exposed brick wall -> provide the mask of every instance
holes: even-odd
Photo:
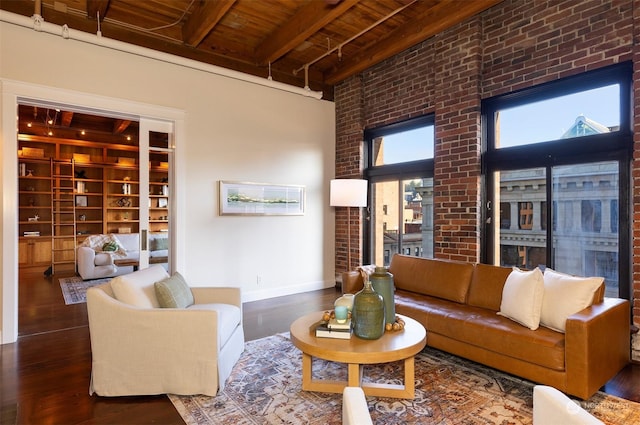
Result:
[[[631,59],[633,44],[633,0],[558,0],[540,1],[507,0],[483,13],[484,36],[482,98],[485,98],[513,91]]]
[[[640,117],[640,48],[640,33],[640,0],[506,0],[487,11],[339,84],[335,90],[337,133],[336,176],[361,176],[362,130],[429,113],[435,113],[436,141],[434,208],[436,257],[478,261],[480,250],[480,172],[481,100],[627,60],[635,61],[634,81],[635,117]],[[636,150],[633,168],[633,252],[640,255],[640,118],[634,120]],[[640,263],[633,263],[634,322],[640,326]],[[338,221],[336,241],[336,268],[344,271],[343,227]],[[352,231],[352,253],[359,237]]]
[[[479,260],[480,246],[480,111],[481,101],[480,96],[482,29],[480,18],[475,18],[459,26],[456,31],[450,31],[437,38],[434,48],[436,52],[435,126],[434,215],[434,253],[439,258],[475,262]]]
[[[434,79],[435,73],[435,51],[429,46],[418,45],[407,50],[403,53],[367,70],[363,74],[363,128],[371,128],[423,115],[433,110],[435,89]]]
[[[341,117],[336,123],[336,178],[362,178],[363,168],[363,146],[362,79],[357,76],[342,85],[340,90],[335,92],[336,116]],[[352,209],[350,218],[347,214],[347,208],[341,207],[336,207],[336,272],[351,270],[361,264],[361,254],[360,243],[362,232],[362,224],[361,215],[357,215],[357,209]],[[351,264],[347,265],[347,253],[349,245],[348,237],[352,239],[350,240]],[[348,219],[352,220],[350,226],[351,234],[348,235]]]
[[[632,281],[633,299],[632,304],[634,324],[640,328],[640,259],[640,235],[640,47],[637,46],[640,44],[640,0],[634,0],[633,19],[633,38],[635,47],[633,53],[634,68],[633,75],[633,88],[634,108],[633,112],[634,146],[634,151],[632,167],[632,197],[633,201],[632,206],[632,236],[633,252]],[[634,360],[640,361],[640,334],[634,334],[632,344],[632,356]]]

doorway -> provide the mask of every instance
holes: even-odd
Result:
[[[175,185],[176,169],[175,165],[176,145],[184,118],[184,112],[151,105],[132,103],[127,101],[49,88],[22,83],[3,81],[2,90],[2,154],[4,158],[17,158],[17,154],[20,145],[16,133],[16,116],[19,105],[29,105],[36,104],[41,107],[91,115],[136,121],[141,123],[149,117],[154,117],[154,124],[162,123],[159,132],[165,132],[168,143],[162,153],[167,161],[158,161],[165,163],[167,186]],[[20,172],[18,161],[6,160],[2,166],[3,217],[2,274],[2,327],[1,340],[3,344],[14,342],[18,335],[18,280],[19,274],[18,263],[19,257],[18,242],[20,229],[17,224],[22,217],[18,214],[20,199],[16,179]],[[137,221],[137,230],[149,233],[149,224],[150,204],[149,200],[150,182],[149,163],[158,159],[143,149],[137,148],[135,156],[140,169],[138,200],[138,216],[136,221],[131,214],[128,218],[131,222]],[[167,245],[167,263],[171,270],[176,268],[180,262],[175,257],[175,247],[179,238],[175,232],[169,230],[178,228],[176,224],[180,216],[181,205],[174,200],[175,191],[168,191],[166,197],[166,214],[161,216],[166,223],[166,232],[171,235],[171,241]],[[148,258],[149,243],[147,239],[146,246],[141,246],[141,258]],[[124,161],[133,155],[123,155]],[[106,153],[104,158],[110,158],[111,153]],[[119,219],[124,221],[124,210]],[[107,207],[103,204],[103,215]],[[103,194],[103,202],[107,197]],[[84,205],[82,199],[79,205]],[[85,221],[89,216],[85,214]]]

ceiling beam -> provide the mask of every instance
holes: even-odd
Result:
[[[256,63],[263,66],[274,62],[281,57],[304,42],[309,37],[340,16],[353,6],[358,3],[358,0],[343,0],[336,5],[329,2],[311,1],[305,6],[298,10],[292,18],[284,25],[280,27],[256,48]]]
[[[87,17],[90,19],[97,19],[99,15],[99,18],[102,22],[106,15],[109,6],[110,0],[86,0],[86,7]]]
[[[62,111],[61,114],[61,123],[60,125],[64,127],[69,127],[71,124],[73,117],[74,113],[69,111]]]
[[[208,35],[234,4],[237,0],[219,0],[213,1],[197,2],[194,9],[185,23],[182,31],[184,43],[193,47],[197,47],[202,41]]]
[[[101,29],[103,36],[108,38],[186,58],[234,70],[240,72],[265,78],[269,75],[266,67],[259,67],[252,63],[245,62],[235,59],[229,55],[217,54],[213,52],[189,47],[180,42],[169,41],[165,38],[123,27],[108,21],[102,24]],[[71,28],[91,34],[95,33],[95,22],[79,15],[70,14],[59,12],[51,8],[46,8],[44,12],[46,21],[58,25],[68,24]],[[291,71],[302,64],[297,63],[288,65],[285,72],[273,66],[272,71],[273,80],[300,87],[304,87],[305,83],[303,76],[295,76]],[[333,96],[333,87],[322,83],[322,73],[310,69],[310,90],[321,91],[325,92],[324,99],[332,100]],[[33,13],[33,6],[27,7],[31,1],[25,0],[25,2],[8,2],[0,1],[0,9],[29,16]]]
[[[336,84],[352,75],[356,74],[425,40],[499,3],[504,0],[442,0],[436,6],[421,1],[416,3],[416,7],[423,7],[423,11],[412,20],[392,31],[389,36],[374,43],[356,54],[345,58],[325,75],[325,83],[331,85]]]
[[[131,120],[115,119],[113,123],[113,133],[116,134],[120,134],[124,132],[129,126],[131,124]]]

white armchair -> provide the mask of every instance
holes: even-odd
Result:
[[[345,387],[343,391],[342,414],[342,425],[372,425],[373,423],[369,411],[365,395],[361,387]]]
[[[111,252],[101,252],[102,243],[109,238],[116,241],[122,250],[117,259],[139,261],[139,247],[140,241],[138,232],[130,234],[117,234],[93,235],[84,240],[82,244],[77,247],[77,270],[83,280],[97,279],[107,277],[111,277],[132,272],[135,268],[132,266],[117,266],[114,261],[114,257]],[[91,245],[97,243],[97,247]]]
[[[106,396],[145,395],[169,393],[183,395],[201,394],[213,396],[222,388],[244,349],[244,334],[242,324],[242,309],[240,289],[227,287],[190,288],[196,303],[184,309],[134,306],[118,300],[114,291],[123,285],[138,289],[138,295],[153,296],[154,283],[168,276],[162,266],[156,265],[149,268],[115,278],[110,282],[90,288],[87,292],[87,303],[92,353],[92,373],[89,393]],[[151,305],[157,305],[157,299],[150,299]]]
[[[533,391],[533,425],[559,424],[568,425],[604,425],[604,423],[593,416],[564,394],[558,390],[550,386],[536,385]]]

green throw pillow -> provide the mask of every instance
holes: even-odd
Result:
[[[151,250],[154,251],[163,250],[167,250],[168,248],[168,238],[156,238],[151,240]]]
[[[194,298],[190,288],[185,281],[181,274],[175,272],[172,276],[155,283],[154,285],[157,298],[161,308],[185,308],[194,304]]]
[[[114,241],[113,241],[105,243],[102,247],[102,251],[107,252],[114,252],[118,250],[118,246],[116,242]]]

